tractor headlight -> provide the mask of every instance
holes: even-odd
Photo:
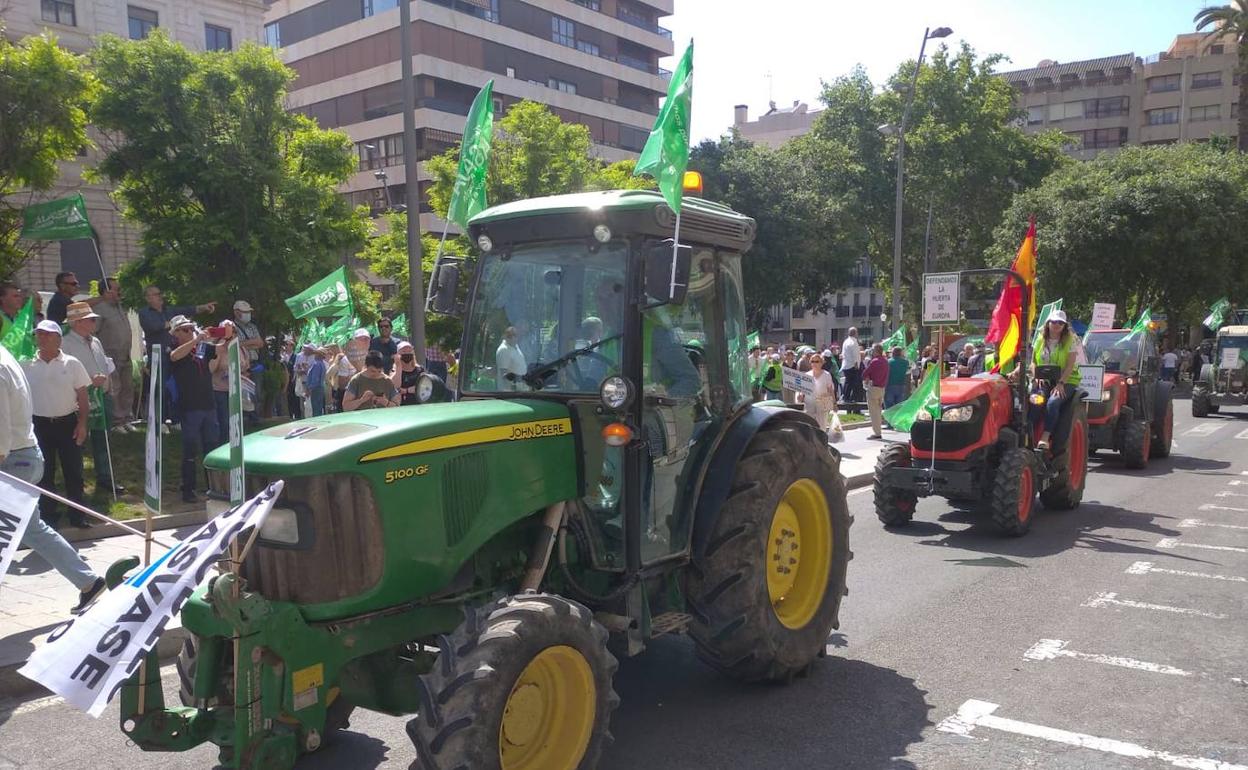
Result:
[[[415,393],[418,403],[423,404],[444,400],[446,389],[445,384],[437,376],[426,373],[421,375],[417,382]]]
[[[489,253],[493,247],[492,239],[486,233],[481,233],[477,239],[477,247],[484,253]]]
[[[299,517],[297,511],[292,508],[273,508],[268,515],[260,529],[259,538],[269,543],[292,546],[299,543]]]
[[[970,404],[966,404],[949,408],[942,412],[941,420],[948,422],[967,422],[971,420],[974,413],[974,405]]]
[[[598,224],[593,229],[594,238],[600,243],[606,243],[610,241],[612,236],[612,232],[608,226],[604,224]]]
[[[1030,395],[1030,403],[1037,406],[1043,406],[1047,400],[1045,394],[1041,392],[1035,392]]]
[[[627,407],[633,396],[633,388],[631,384],[626,378],[617,375],[606,378],[600,386],[600,399],[604,406],[612,410],[621,410]]]
[[[1112,400],[1113,396],[1113,390],[1107,389],[1102,392],[1101,399],[1102,402],[1107,402]]]

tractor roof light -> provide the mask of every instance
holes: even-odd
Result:
[[[608,226],[604,224],[598,224],[593,229],[593,237],[600,243],[606,243],[610,241],[612,236],[612,232]]]
[[[699,196],[703,195],[703,179],[701,173],[696,171],[685,171],[682,178],[682,193]]]
[[[608,446],[617,447],[621,447],[626,445],[633,439],[633,430],[627,425],[620,422],[615,422],[604,426],[601,432],[604,441]]]
[[[478,237],[476,242],[479,249],[484,253],[490,252],[493,248],[493,243],[491,238],[485,233],[481,233]]]

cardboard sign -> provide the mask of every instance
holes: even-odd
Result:
[[[23,487],[5,480],[8,474],[1,474],[0,479],[0,581],[2,581],[18,549],[21,540],[32,517],[36,512],[40,496],[37,489],[32,493],[29,487]]]
[[[809,374],[785,367],[781,367],[783,388],[804,394],[808,396],[812,395],[814,390],[814,380]]]
[[[925,273],[923,277],[924,286],[923,321],[924,325],[956,325],[960,319],[959,295],[960,291],[960,273]]]
[[[1087,394],[1086,401],[1092,403],[1099,402],[1102,397],[1105,367],[1101,365],[1079,365],[1080,382],[1079,387]]]
[[[1116,305],[1111,303],[1095,303],[1093,309],[1092,318],[1088,329],[1097,330],[1112,329],[1114,325],[1114,321],[1116,309]]]
[[[1219,367],[1221,369],[1234,369],[1238,367],[1241,353],[1241,349],[1237,348],[1228,347],[1222,349]]]

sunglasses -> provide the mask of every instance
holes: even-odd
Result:
[[[75,280],[76,281],[65,281],[61,282],[65,285],[72,286],[78,286],[79,282]]]

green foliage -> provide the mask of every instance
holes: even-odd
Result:
[[[22,208],[41,199],[39,194],[51,188],[58,175],[58,162],[75,158],[79,149],[88,146],[86,107],[93,94],[95,83],[82,57],[60,48],[51,36],[28,37],[15,46],[0,34],[0,277],[7,277],[23,265],[32,253],[18,244],[18,238],[22,225]]]
[[[1238,147],[1241,152],[1248,152],[1248,0],[1232,0],[1227,5],[1206,7],[1196,14],[1194,20],[1198,31],[1209,28],[1208,36],[1228,36],[1236,43],[1238,55],[1238,68],[1240,77],[1237,121],[1238,125]]]
[[[115,197],[125,216],[143,225],[142,258],[125,268],[127,299],[137,305],[141,286],[155,281],[184,301],[248,299],[267,331],[288,328],[292,320],[283,301],[329,271],[364,239],[368,223],[362,212],[353,210],[336,189],[356,168],[351,142],[344,133],[319,129],[311,119],[285,111],[283,102],[293,75],[270,49],[249,43],[234,52],[193,53],[158,30],[140,42],[102,36],[90,56],[101,85],[89,115],[103,134],[104,157],[94,173],[115,183]]]
[[[1212,299],[1224,295],[1234,298],[1248,298],[1248,272],[1243,268],[1242,245],[1248,241],[1248,155],[1205,145],[1187,144],[1156,147],[1127,147],[1114,154],[1103,154],[1088,162],[1068,165],[1044,180],[1042,184],[1017,196],[997,229],[988,259],[1001,266],[1011,261],[1025,232],[1027,216],[1037,216],[1038,283],[1041,302],[1063,296],[1066,310],[1076,317],[1087,317],[1095,301],[1116,303],[1119,315],[1133,318],[1146,306],[1169,314],[1171,330],[1182,320],[1198,324]]]
[[[587,185],[587,189],[596,190],[640,189],[653,190],[657,189],[657,184],[651,176],[633,176],[636,163],[635,159],[625,159],[602,167]]]

